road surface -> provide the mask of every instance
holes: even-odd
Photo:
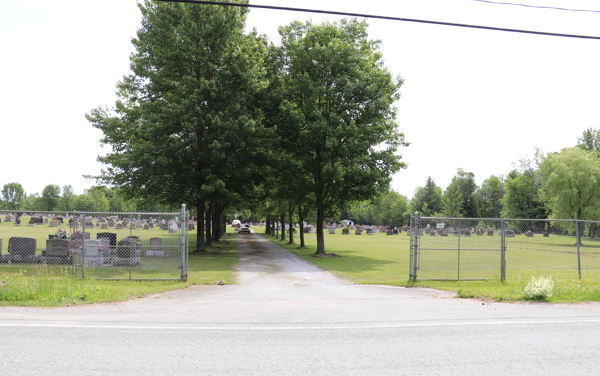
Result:
[[[0,375],[370,375],[600,375],[600,304],[557,305],[522,303],[513,304],[456,299],[452,294],[428,289],[354,285],[341,280],[254,234],[238,235],[239,285],[199,286],[126,302],[50,309],[0,307]]]

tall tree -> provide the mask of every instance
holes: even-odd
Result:
[[[87,117],[94,127],[104,131],[102,143],[112,145],[113,152],[97,159],[108,166],[97,179],[104,184],[121,187],[121,192],[129,197],[143,197],[167,204],[180,204],[184,202],[196,208],[198,219],[197,251],[204,251],[204,221],[208,200],[226,196],[226,192],[236,191],[240,194],[251,191],[246,188],[257,178],[253,162],[261,148],[255,147],[264,139],[260,122],[262,117],[255,106],[255,95],[266,87],[265,72],[262,62],[267,53],[266,41],[254,33],[244,34],[247,8],[211,5],[168,3],[146,1],[138,6],[142,13],[142,25],[133,41],[135,51],[131,56],[132,75],[125,77],[118,85],[118,99],[114,112],[95,108]],[[247,4],[248,0],[236,0]]]
[[[464,206],[464,202],[462,194],[455,184],[451,183],[448,187],[444,193],[442,200],[443,206],[442,214],[447,217],[463,217],[462,210]]]
[[[467,218],[473,218],[477,217],[477,210],[475,193],[477,189],[477,185],[473,173],[464,171],[462,168],[459,168],[456,175],[452,179],[451,185],[455,186],[457,190],[461,193],[463,204],[460,212]]]
[[[53,211],[57,209],[59,203],[61,190],[60,191],[60,186],[51,184],[45,187],[42,192],[43,210],[49,211]]]
[[[600,154],[600,130],[593,128],[587,128],[583,133],[582,137],[578,139],[578,143],[577,146],[585,150],[589,151],[593,151]]]
[[[296,22],[280,29],[284,59],[281,71],[286,101],[281,107],[286,120],[284,127],[278,127],[280,137],[284,140],[293,140],[294,147],[289,151],[300,164],[307,177],[310,190],[314,196],[317,219],[317,254],[325,253],[323,226],[325,218],[335,216],[349,202],[368,199],[388,189],[392,174],[405,167],[396,153],[399,146],[405,145],[403,134],[399,133],[395,122],[396,110],[393,105],[399,97],[398,91],[402,83],[402,79],[394,79],[391,74],[383,65],[383,59],[379,49],[379,42],[368,39],[366,22],[343,20],[338,23],[313,24]]]
[[[479,215],[477,216],[484,218],[500,218],[502,210],[502,199],[504,196],[504,185],[503,178],[492,175],[482,183],[481,187],[476,191],[477,206]]]
[[[422,216],[430,216],[442,212],[442,189],[436,185],[431,175],[427,180],[425,186],[417,188],[411,203],[411,208],[412,212],[419,211]]]
[[[74,210],[74,204],[76,195],[74,193],[73,189],[71,185],[64,185],[62,189],[62,196],[59,200],[58,208],[61,210],[70,211]]]
[[[503,208],[501,216],[509,218],[530,218],[539,219],[546,218],[546,212],[543,201],[539,197],[538,193],[540,186],[539,180],[535,171],[531,169],[528,169],[523,172],[519,172],[515,170],[510,172],[507,179],[504,184],[504,196],[501,201]]]
[[[600,214],[600,161],[591,152],[577,148],[563,149],[559,154],[549,155],[541,166],[542,185],[541,196],[551,209],[554,218],[587,219],[597,219],[597,215]]]
[[[12,182],[14,183],[8,183],[4,185],[2,191],[2,195],[6,204],[5,204],[8,210],[16,210],[23,201],[24,199],[24,189],[20,183]]]

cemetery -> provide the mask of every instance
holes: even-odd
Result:
[[[146,275],[156,273],[158,278],[167,278],[174,273],[179,274],[181,259],[180,231],[181,225],[178,218],[172,215],[161,219],[150,218],[89,217],[81,218],[21,213],[0,213],[0,267],[16,267],[29,265],[72,266],[75,274],[84,272],[87,278],[130,278],[133,268],[140,274]],[[188,224],[190,229],[195,224]]]

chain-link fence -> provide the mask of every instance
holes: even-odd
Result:
[[[600,222],[596,221],[519,219],[495,219],[424,217],[416,215],[411,218],[411,246],[409,279],[414,280],[479,280],[485,279],[514,280],[524,280],[533,276],[558,274],[567,277],[600,279]]]
[[[184,205],[179,213],[44,212],[0,211],[0,268],[9,268],[41,265],[52,267],[70,267],[75,278],[126,280],[187,280],[188,237],[189,219]]]

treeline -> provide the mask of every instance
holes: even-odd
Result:
[[[533,158],[525,158],[520,160],[517,167],[504,176],[490,176],[478,187],[473,173],[459,169],[449,185],[444,189],[436,184],[432,177],[428,178],[424,186],[417,188],[412,199],[404,204],[405,211],[399,224],[408,223],[410,216],[417,211],[423,216],[436,216],[482,218],[580,219],[585,220],[600,220],[600,130],[591,127],[585,131],[574,147],[564,149],[559,152],[545,154],[538,150]],[[386,206],[377,203],[363,202],[348,210],[348,217],[360,223],[385,223],[388,210]],[[399,203],[395,214],[397,219],[405,197],[395,194]]]
[[[105,187],[92,187],[83,194],[75,194],[71,185],[64,185],[61,189],[60,185],[48,184],[41,193],[26,194],[24,187],[18,182],[3,184],[0,200],[0,210],[43,211],[74,211],[97,212],[135,212],[139,211],[152,212],[178,211],[178,207],[161,204],[147,201],[142,198],[135,198],[127,199],[119,189],[113,189]]]

